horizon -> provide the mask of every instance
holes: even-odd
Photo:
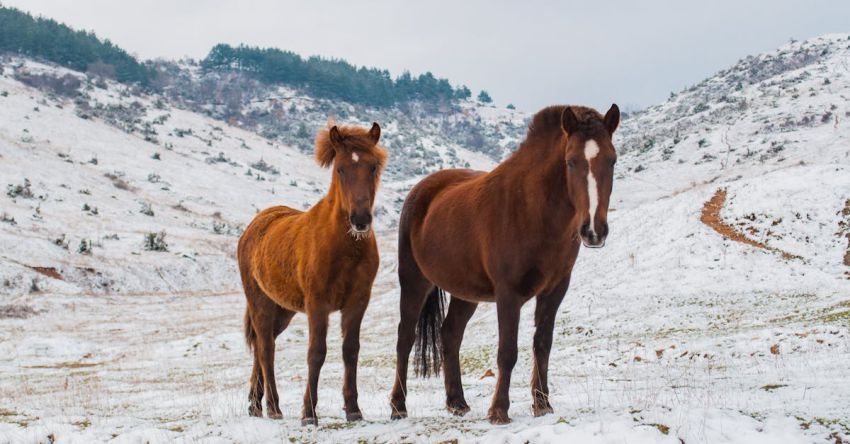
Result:
[[[735,6],[740,12],[732,17],[724,14],[733,4],[683,7],[663,0],[649,5],[586,6],[574,9],[537,2],[527,8],[514,5],[483,9],[468,5],[457,7],[455,15],[434,14],[446,8],[418,5],[405,8],[382,0],[369,3],[370,7],[338,4],[329,15],[327,5],[281,4],[264,0],[251,3],[256,8],[237,8],[223,1],[166,3],[161,1],[146,5],[119,5],[101,0],[67,3],[56,0],[6,0],[2,4],[97,34],[100,39],[107,39],[140,59],[203,59],[216,43],[280,48],[307,58],[313,56],[344,60],[354,65],[388,70],[394,79],[406,70],[415,75],[427,72],[449,80],[453,86],[467,85],[474,94],[486,89],[499,107],[514,104],[518,109],[531,113],[553,103],[582,104],[604,109],[616,102],[627,112],[649,107],[729,66],[744,57],[773,50],[793,39],[804,40],[829,33],[846,32],[839,18],[850,13],[850,4],[835,6],[832,11],[784,2],[765,2]],[[597,25],[606,31],[591,45],[568,46],[594,33]],[[518,26],[516,35],[507,38],[491,24]],[[394,32],[383,32],[383,26],[349,26],[358,19],[377,21]],[[274,19],[287,14],[300,17],[280,27]],[[528,12],[551,8],[553,13],[531,17]],[[319,34],[312,25],[323,20],[328,24]],[[579,66],[599,66],[595,69],[574,70],[572,60]],[[159,24],[156,34],[148,30],[154,21]],[[597,19],[604,14],[614,27]],[[528,25],[527,18],[543,22]],[[722,34],[716,32],[717,25],[725,27]]]

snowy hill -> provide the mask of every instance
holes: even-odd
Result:
[[[230,119],[212,102],[191,104],[175,95],[149,96],[123,85],[26,59],[5,58],[0,79],[0,174],[6,194],[0,197],[0,442],[93,441],[145,442],[310,440],[323,442],[480,440],[491,442],[798,442],[850,440],[850,237],[850,35],[829,35],[754,56],[625,120],[614,142],[620,150],[606,249],[582,251],[558,319],[550,379],[555,415],[531,417],[529,383],[533,303],[523,309],[518,367],[511,394],[513,424],[494,428],[485,419],[495,380],[485,372],[495,368],[495,307],[481,306],[469,325],[461,353],[467,399],[473,409],[464,419],[454,418],[443,409],[442,380],[410,380],[409,420],[390,422],[387,398],[393,378],[397,301],[394,224],[406,190],[427,172],[456,165],[490,168],[522,139],[525,114],[466,101],[444,118],[395,110],[346,109],[301,95],[285,101],[240,101],[233,106],[245,120]],[[278,340],[277,371],[284,421],[249,418],[245,411],[250,360],[240,332],[244,302],[233,257],[237,236],[257,210],[279,203],[306,208],[324,193],[329,172],[317,167],[299,133],[302,122],[310,134],[329,114],[356,123],[381,122],[394,169],[385,176],[377,215],[382,263],[363,331],[359,389],[366,423],[346,424],[341,410],[339,337],[332,334],[320,385],[320,428],[302,428],[298,417],[306,367],[306,322],[299,316]],[[463,129],[487,136],[479,148],[464,147]],[[293,126],[282,132],[267,116],[290,117]],[[261,90],[258,97],[293,97],[293,90]]]

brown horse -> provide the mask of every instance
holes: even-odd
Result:
[[[467,170],[444,170],[428,176],[411,190],[402,209],[399,231],[400,322],[398,329],[396,380],[391,395],[392,418],[406,417],[406,382],[410,350],[416,341],[415,367],[418,374],[438,373],[442,362],[445,380],[447,410],[459,416],[470,410],[462,390],[459,351],[464,331],[479,302],[495,302],[499,329],[498,378],[489,413],[491,423],[509,423],[509,388],[512,370],[517,359],[517,334],[521,305],[536,295],[532,382],[533,412],[536,417],[552,412],[547,379],[548,362],[556,313],[566,292],[581,243],[592,248],[603,246],[608,232],[606,220],[616,154],[611,138],[619,123],[619,108],[613,104],[604,117],[594,110],[575,106],[552,106],[535,114],[525,140],[514,154],[489,173]],[[447,314],[443,320],[443,289],[452,295]]]
[[[343,387],[344,407],[349,421],[362,419],[357,400],[356,375],[361,321],[370,299],[371,289],[379,264],[377,245],[371,229],[372,210],[381,172],[387,157],[385,150],[377,145],[381,128],[375,122],[371,129],[333,126],[319,132],[316,141],[316,158],[322,167],[334,166],[331,185],[327,195],[306,212],[282,206],[266,209],[257,215],[240,238],[237,255],[247,303],[244,326],[246,340],[254,355],[253,371],[250,380],[249,415],[262,416],[262,399],[265,392],[267,413],[270,418],[282,418],[274,373],[275,339],[288,325],[296,312],[307,313],[309,325],[308,378],[303,403],[302,424],[317,424],[317,387],[320,370],[326,355],[326,340],[329,313],[341,309],[342,353],[345,368]]]

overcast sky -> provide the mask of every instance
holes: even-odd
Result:
[[[802,39],[832,32],[850,32],[850,1],[803,0],[621,1],[544,2],[540,1],[434,1],[369,0],[363,1],[183,0],[116,1],[112,0],[0,0],[5,6],[13,6],[81,28],[91,30],[143,58],[202,58],[218,42],[281,47],[301,54],[343,58],[354,64],[386,68],[395,76],[406,69],[415,74],[428,71],[474,90],[487,89],[499,105],[512,103],[529,112],[554,103],[584,104],[604,108],[614,101],[628,109],[647,106],[730,65],[742,57],[779,47],[791,38]]]

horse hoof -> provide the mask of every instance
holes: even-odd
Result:
[[[512,421],[508,416],[506,411],[491,411],[489,415],[489,420],[491,424],[496,425],[503,425],[508,424]]]
[[[248,410],[249,416],[254,417],[261,417],[263,416],[262,409],[249,408]]]
[[[347,411],[346,416],[346,420],[349,422],[354,422],[363,420],[363,416],[361,412],[357,411],[357,412],[348,413]]]
[[[406,411],[401,411],[393,410],[391,414],[391,420],[398,420],[402,419],[407,418],[408,415]]]
[[[318,426],[318,422],[317,418],[302,418],[301,422],[302,426]]]
[[[537,406],[533,407],[533,414],[535,417],[539,417],[544,416],[548,414],[554,413],[554,409],[550,406],[535,407]]]
[[[465,403],[457,403],[453,405],[451,404],[447,404],[447,410],[452,414],[456,416],[462,417],[471,410],[469,406]]]

